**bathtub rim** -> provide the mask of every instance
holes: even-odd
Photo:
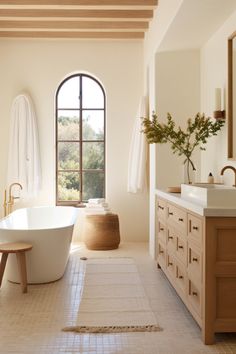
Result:
[[[0,219],[0,231],[27,231],[25,232],[34,231],[39,231],[39,232],[47,230],[61,230],[61,229],[74,226],[76,224],[79,212],[79,209],[73,206],[49,206],[45,205],[43,206],[35,206],[29,207],[19,208],[15,210],[11,213],[4,217]],[[5,220],[11,216],[11,215],[20,210],[35,209],[39,209],[42,208],[47,208],[51,209],[58,208],[67,208],[74,209],[73,211],[75,212],[76,210],[76,214],[74,222],[69,223],[59,227],[54,226],[50,227],[42,228],[5,228],[1,227],[1,222]]]

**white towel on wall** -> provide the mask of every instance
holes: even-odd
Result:
[[[142,96],[137,114],[135,119],[130,148],[128,168],[128,189],[127,187],[128,192],[135,193],[142,192],[144,188],[145,184],[146,171],[147,151],[147,144],[145,136],[141,131],[142,130],[141,117],[147,117],[148,112],[147,103],[147,96]]]
[[[21,195],[27,198],[35,197],[38,193],[41,183],[41,169],[37,125],[35,112],[31,98],[26,94],[19,94],[14,100],[11,109],[10,135],[9,140],[8,171],[7,177],[8,187],[11,183],[18,182],[23,186],[23,188]]]

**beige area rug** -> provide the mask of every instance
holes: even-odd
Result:
[[[107,333],[130,332],[151,332],[161,330],[157,322],[155,315],[152,311],[138,272],[138,270],[132,258],[99,258],[95,259],[89,259],[85,261],[84,286],[76,324],[73,326],[63,328],[63,331],[73,331],[81,333]]]

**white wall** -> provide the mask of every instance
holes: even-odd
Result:
[[[182,4],[184,0],[159,0],[158,5],[154,13],[153,19],[150,23],[149,29],[145,36],[144,49],[144,64],[146,68],[150,66],[155,55],[161,42],[164,37]],[[152,85],[152,80],[150,80],[149,84]]]
[[[214,34],[206,44],[201,48],[201,96],[202,110],[211,117],[214,109],[214,96],[215,88],[223,87],[225,91],[225,96],[227,99],[227,39],[236,29],[236,13],[235,11]],[[216,181],[220,181],[220,172],[222,167],[229,164],[236,167],[236,162],[232,160],[230,161],[227,160],[227,110],[226,112],[226,122],[225,126],[219,134],[215,138],[211,138],[207,146],[207,151],[203,152],[201,157],[202,169],[202,180],[205,180],[210,170],[215,177]],[[226,171],[224,177],[224,183],[231,185],[234,183],[234,174],[230,171]],[[227,108],[227,100],[225,106]]]
[[[55,159],[54,136],[54,102],[55,92],[60,82],[68,75],[75,72],[87,72],[97,77],[104,86],[107,96],[107,157],[106,196],[112,211],[119,214],[122,239],[128,241],[142,241],[148,238],[148,200],[147,193],[133,195],[127,193],[127,172],[129,148],[133,125],[140,97],[143,92],[143,44],[138,41],[119,41],[113,42],[107,41],[45,40],[0,40],[0,119],[1,123],[0,138],[0,203],[2,204],[3,191],[6,186],[6,174],[8,143],[10,108],[14,97],[23,91],[27,91],[32,97],[35,104],[38,120],[43,177],[42,190],[37,200],[29,202],[36,205],[55,203]]]
[[[171,113],[176,123],[183,127],[186,127],[186,120],[190,117],[194,117],[196,113],[200,111],[200,54],[199,50],[185,50],[187,51],[162,52],[158,52],[149,63],[149,75],[150,111],[154,109],[158,114],[160,121],[165,121],[167,112]],[[155,258],[155,188],[165,188],[169,186],[178,186],[182,181],[183,170],[182,165],[184,159],[172,154],[169,144],[159,145],[150,145],[150,197],[149,208],[150,212],[149,219],[149,246],[150,254]],[[197,169],[197,179],[200,175],[200,151],[194,157]]]
[[[185,131],[188,118],[193,118],[200,110],[200,55],[199,50],[184,50],[182,51],[170,51],[157,53],[156,58],[156,84],[157,108],[158,118],[160,122],[167,122],[166,117],[168,111],[171,115],[176,123],[176,127],[181,126]],[[178,186],[183,180],[183,168],[184,156],[180,157],[171,150],[170,144],[157,144],[156,149],[156,175],[158,188],[165,188],[169,186]],[[197,169],[197,176],[200,175],[200,150],[194,154],[193,160]]]
[[[159,0],[157,9],[154,12],[154,17],[150,24],[149,31],[145,34],[144,49],[144,92],[148,94],[149,98],[149,109],[151,113],[156,108],[156,92],[155,71],[156,73],[155,58],[156,52],[171,23],[179,9],[180,6],[184,0]],[[155,199],[156,177],[156,150],[154,145],[151,145],[149,149],[149,250],[152,257],[155,258]]]

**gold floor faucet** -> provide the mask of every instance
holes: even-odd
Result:
[[[12,183],[9,188],[9,194],[8,192],[9,197],[7,202],[7,190],[4,191],[4,201],[3,205],[4,209],[4,216],[5,216],[11,213],[13,208],[14,203],[14,199],[18,199],[20,197],[17,197],[13,196],[12,192],[12,188],[16,185],[20,187],[21,191],[23,189],[22,185],[20,183],[14,182],[16,183]]]
[[[4,218],[7,214],[7,191],[5,188],[4,193],[4,201],[3,205],[4,211]]]

